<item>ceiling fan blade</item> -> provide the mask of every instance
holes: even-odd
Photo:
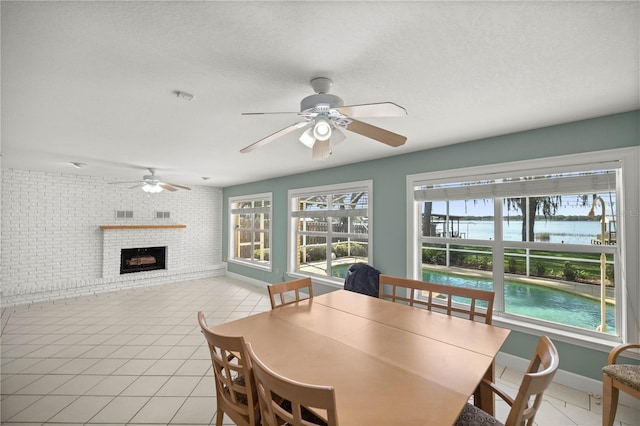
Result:
[[[145,183],[143,182],[139,182],[141,183],[137,183],[137,184],[130,187],[128,188],[130,189],[139,188],[145,185]]]
[[[139,181],[122,181],[108,182],[108,184],[127,184],[140,183],[141,181],[137,180]]]
[[[173,192],[177,191],[177,188],[174,188],[172,185],[164,183],[160,183],[157,185],[164,189],[169,191]]]
[[[241,153],[247,153],[268,143],[297,129],[303,128],[307,126],[312,122],[308,121],[302,121],[304,122],[299,122],[287,127],[280,130],[240,150]]]
[[[160,185],[168,185],[176,188],[188,190],[191,190],[191,188],[186,186],[176,184],[172,183],[165,182],[161,182]]]
[[[244,112],[240,114],[243,115],[266,115],[285,114],[299,114],[299,112]]]
[[[390,117],[403,116],[407,115],[407,111],[402,107],[392,102],[383,102],[381,103],[377,103],[357,105],[338,107],[340,108],[334,108],[339,112],[349,117]]]
[[[397,147],[402,145],[407,141],[407,137],[395,133],[358,120],[352,119],[351,123],[347,127],[347,129],[354,132],[386,144],[393,147]]]
[[[335,126],[332,130],[332,134],[330,139],[333,146],[334,146],[342,142],[346,139],[346,135],[342,132],[336,127]]]
[[[331,155],[331,141],[329,140],[322,141],[317,139],[313,146],[312,155],[312,160],[323,160],[327,158]]]

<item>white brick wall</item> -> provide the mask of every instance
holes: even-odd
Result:
[[[8,306],[85,295],[113,290],[225,274],[225,265],[222,261],[222,192],[219,188],[193,187],[191,191],[164,192],[157,194],[147,194],[139,189],[129,189],[127,185],[111,185],[109,179],[81,176],[8,169],[2,171],[2,184],[0,254],[1,306]],[[117,253],[117,265],[105,262],[113,256],[116,242],[124,247],[139,246],[169,246],[168,270],[119,275],[119,247]],[[186,224],[185,229],[123,230],[101,230],[99,225],[171,224]],[[134,219],[115,219],[115,210],[133,210]],[[171,219],[155,219],[155,211],[170,211]]]

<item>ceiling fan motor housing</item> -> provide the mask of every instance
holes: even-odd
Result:
[[[319,93],[321,94],[316,94],[305,97],[300,103],[300,112],[319,112],[317,113],[326,112],[330,109],[338,108],[344,106],[343,99],[333,94]],[[318,110],[316,111],[316,107]]]

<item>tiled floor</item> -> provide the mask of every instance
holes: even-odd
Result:
[[[210,326],[270,309],[266,290],[223,277],[120,292],[85,298],[6,309],[2,310],[1,425],[145,425],[210,425],[215,419],[215,392],[208,352],[197,324],[196,312],[203,309]],[[601,407],[585,393],[554,384],[547,392],[544,404],[536,419],[537,425],[601,425]],[[515,392],[520,379],[520,373],[499,367],[499,383]],[[629,425],[638,425],[639,413],[621,406],[618,412],[618,419]],[[497,404],[499,418],[504,419],[507,404]]]

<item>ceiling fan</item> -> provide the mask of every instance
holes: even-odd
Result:
[[[109,182],[114,184],[137,183],[129,188],[132,189],[141,187],[143,191],[150,193],[158,193],[164,190],[167,190],[173,192],[177,191],[179,189],[192,190],[189,187],[166,182],[163,182],[160,177],[155,174],[156,170],[153,168],[148,168],[150,175],[144,175],[142,181],[122,182]]]
[[[321,161],[331,155],[333,147],[347,138],[341,130],[348,130],[378,141],[393,147],[401,146],[407,141],[406,137],[355,119],[362,117],[390,117],[407,115],[406,109],[394,103],[389,102],[344,106],[343,101],[340,97],[328,93],[333,83],[331,79],[324,77],[311,79],[310,84],[316,94],[305,97],[300,104],[300,112],[247,113],[241,115],[292,114],[298,114],[303,120],[282,129],[242,149],[240,153],[247,153],[291,132],[297,130],[306,129],[299,138],[300,142],[312,149],[312,159]]]

